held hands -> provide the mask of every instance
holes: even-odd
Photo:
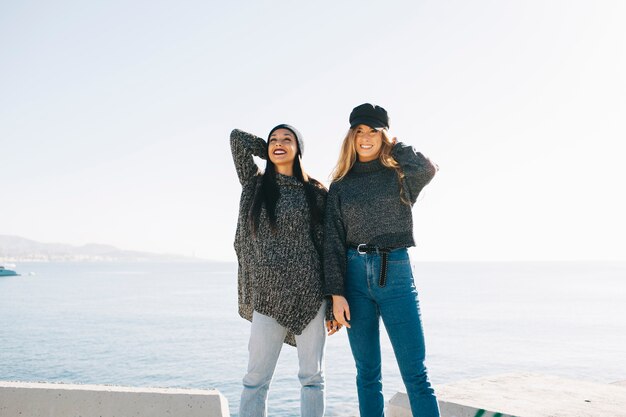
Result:
[[[344,325],[349,328],[350,326],[347,322],[350,316],[348,304],[346,299],[342,296],[332,295],[332,302],[334,320],[326,320],[326,328],[328,332],[328,336],[332,335],[339,331]]]
[[[328,336],[332,335],[340,330],[343,326],[338,321],[334,320],[327,320],[326,323],[326,328],[328,332]]]
[[[350,323],[349,325],[350,317],[350,312],[348,303],[345,297],[338,295],[332,295],[333,303],[333,314],[336,320],[339,324],[350,328]]]

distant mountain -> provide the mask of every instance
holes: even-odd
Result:
[[[201,259],[168,254],[159,254],[135,251],[122,250],[109,245],[95,244],[88,244],[81,246],[76,246],[58,243],[43,243],[16,236],[0,235],[0,262],[58,261],[112,261],[116,262],[127,261],[152,261],[156,262],[171,261],[197,261]]]

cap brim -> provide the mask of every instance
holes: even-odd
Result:
[[[350,124],[350,127],[353,128],[357,126],[362,124],[378,130],[387,128],[387,126],[385,125],[379,120],[372,118],[360,116],[353,119]]]

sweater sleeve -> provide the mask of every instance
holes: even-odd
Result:
[[[236,129],[231,132],[230,139],[231,151],[239,180],[242,185],[246,183],[249,179],[259,174],[259,169],[253,159],[253,155],[263,159],[267,159],[266,148],[266,142],[261,138],[249,133]]]
[[[327,199],[325,214],[324,253],[323,259],[324,263],[324,278],[325,280],[324,291],[326,295],[344,295],[344,279],[346,271],[346,251],[347,247],[346,238],[346,232],[343,222],[340,201],[336,186],[332,184],[329,191]]]
[[[323,263],[324,255],[323,256],[324,239],[324,231],[325,227],[323,222],[315,225],[314,232],[314,238],[316,242],[316,247],[322,248],[320,255]],[[318,208],[325,214],[325,210],[327,198],[328,193],[326,189],[322,187],[318,187],[316,195],[317,199]],[[334,320],[333,310],[332,305],[332,298],[329,294],[325,296],[326,302],[325,320]],[[322,275],[324,272],[322,270]]]
[[[316,223],[312,231],[312,237],[315,245],[315,249],[317,249],[323,263],[324,261],[324,221],[326,206],[326,197],[328,196],[328,192],[324,186],[319,182],[311,178],[311,182],[313,182],[315,187],[315,198],[317,205],[317,207],[321,212],[323,216],[320,223]],[[324,299],[326,300],[326,320],[334,320],[333,311],[333,300],[331,296],[325,295]],[[324,275],[323,264],[322,265],[322,278]]]
[[[415,203],[421,190],[433,179],[439,167],[421,153],[416,151],[412,146],[399,142],[394,145],[391,153],[393,157],[399,164],[404,174],[403,187],[405,194],[409,197],[411,204]]]
[[[314,241],[315,246],[318,251],[320,258],[323,259],[323,255],[324,235],[324,218],[322,218],[320,222],[315,224],[312,231],[312,237]],[[320,211],[325,218],[325,210],[327,198],[328,193],[326,189],[322,187],[316,187],[316,199],[317,207]]]

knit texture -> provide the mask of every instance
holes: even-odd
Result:
[[[326,207],[326,222],[324,242],[324,251],[325,295],[344,295],[344,279],[346,272],[346,250],[351,245],[366,244],[389,248],[397,248],[414,246],[412,208],[420,192],[434,176],[438,168],[427,158],[412,147],[399,142],[392,148],[392,155],[399,164],[404,175],[401,183],[394,169],[386,168],[378,159],[364,163],[356,161],[353,167],[344,178],[331,184]],[[410,205],[401,200],[401,188],[404,198]]]
[[[280,193],[276,208],[276,230],[272,232],[265,205],[261,211],[257,233],[253,237],[248,221],[248,214],[253,201],[256,188],[260,186],[262,177],[260,170],[254,162],[253,155],[266,159],[266,142],[257,136],[235,129],[230,136],[231,149],[236,169],[242,188],[234,246],[238,259],[238,313],[244,318],[251,321],[253,311],[272,317],[289,331],[285,342],[295,346],[294,334],[300,334],[318,312],[323,300],[323,287],[321,255],[323,244],[323,224],[311,230],[310,215],[303,184],[295,177],[276,174],[276,180]],[[316,187],[316,198],[319,207],[323,212],[327,193],[323,187]]]

